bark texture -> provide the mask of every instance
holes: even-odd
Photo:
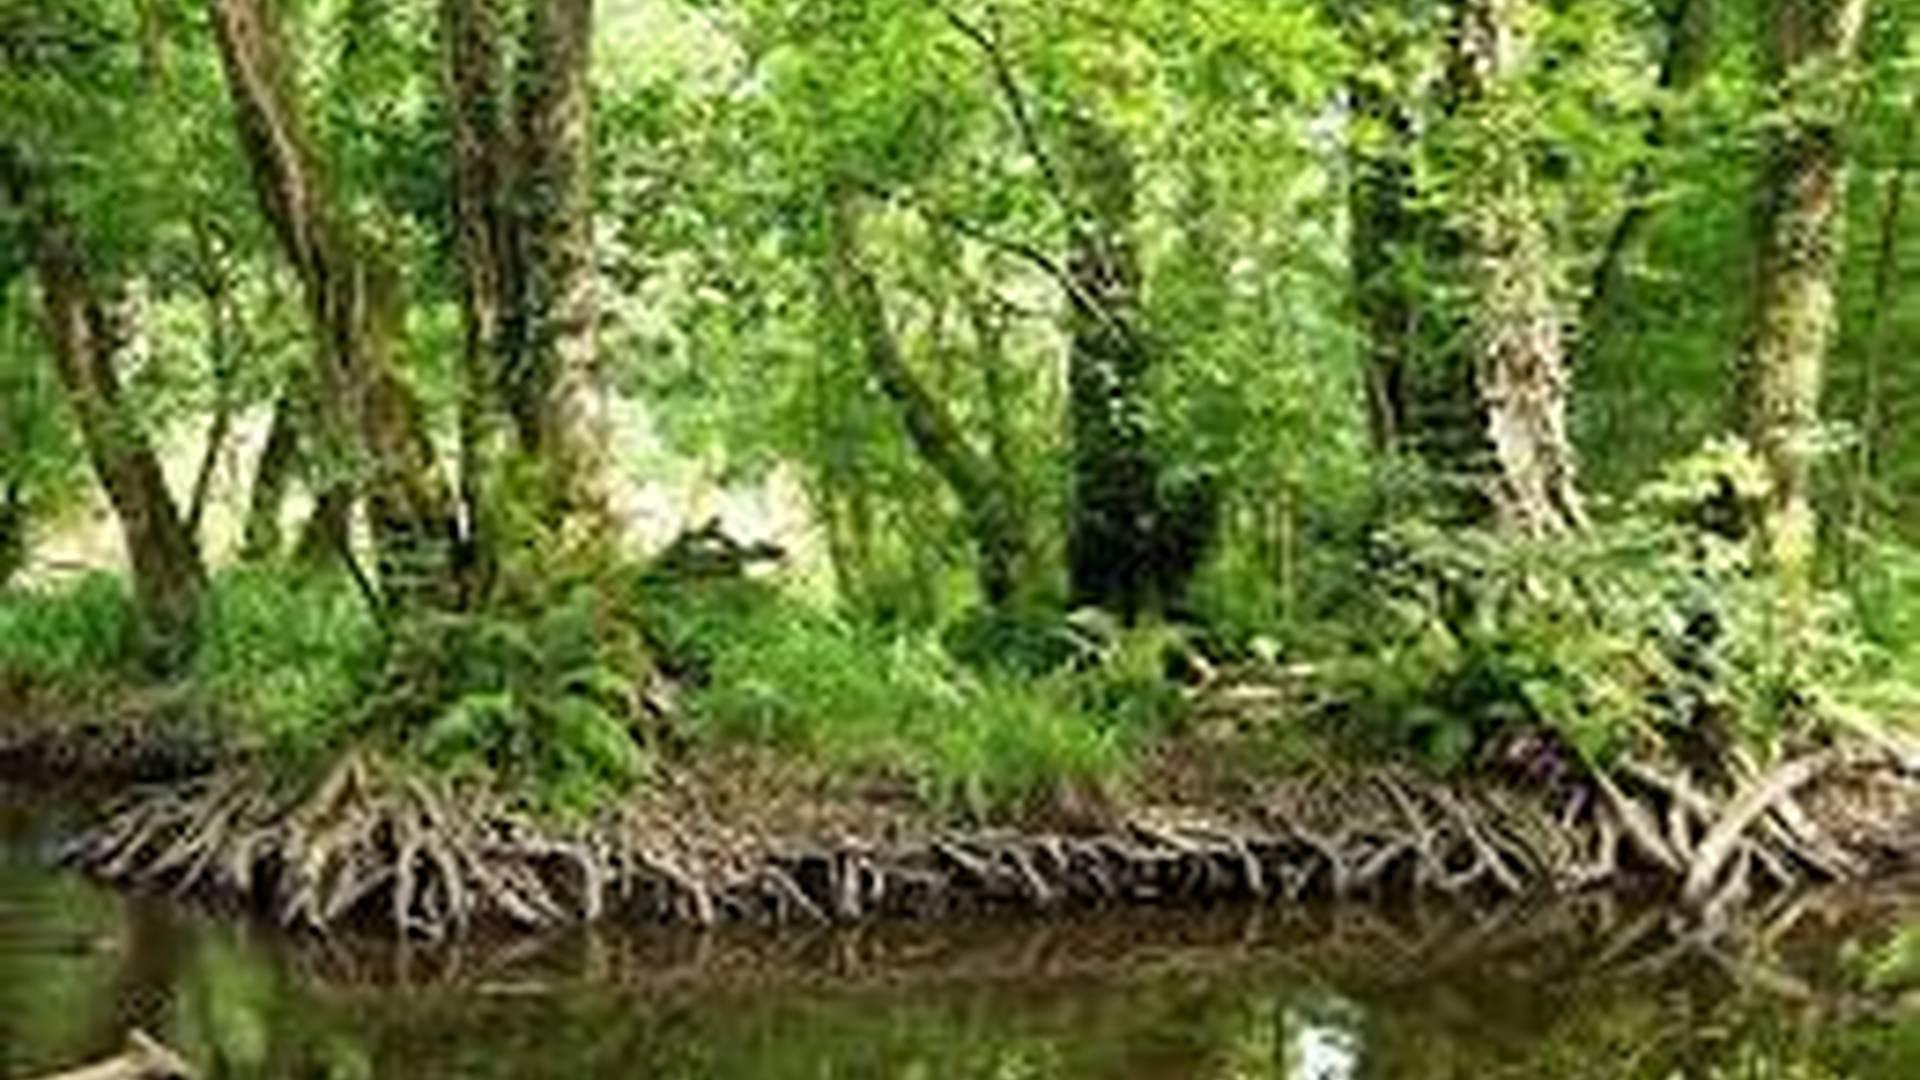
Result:
[[[606,523],[609,430],[602,375],[597,367],[591,172],[591,0],[562,0],[526,5],[516,25],[511,4],[497,0],[441,0],[441,20],[453,137],[451,166],[466,336],[462,419],[463,495],[478,560],[491,566],[486,479],[503,458],[509,432],[522,460],[535,466],[539,520],[550,529],[580,523],[593,530]],[[508,53],[518,56],[511,93],[507,78]]]
[[[1825,359],[1834,333],[1839,224],[1845,187],[1845,160],[1842,135],[1858,41],[1868,10],[1867,0],[1769,0],[1763,7],[1764,64],[1777,96],[1781,122],[1770,126],[1755,196],[1756,251],[1754,312],[1737,379],[1745,430],[1764,463],[1772,485],[1762,515],[1765,555],[1787,583],[1805,583],[1815,545],[1816,521],[1810,493],[1812,467],[1817,450]]]
[[[591,64],[593,0],[546,0],[530,4],[517,105],[521,159],[515,203],[521,210],[516,308],[519,327],[503,381],[506,397],[524,448],[548,466],[561,513],[603,508],[608,430],[597,363],[591,172]]]
[[[1539,209],[1526,143],[1533,121],[1521,81],[1529,44],[1526,27],[1532,13],[1526,0],[1458,0],[1454,9],[1452,76],[1464,117],[1472,122],[1461,171],[1459,216],[1471,297],[1471,344],[1474,373],[1493,456],[1489,496],[1501,526],[1529,535],[1547,535],[1576,527],[1584,521],[1566,418],[1569,378],[1562,332],[1564,317],[1555,296],[1553,255]]]
[[[127,410],[114,360],[123,340],[103,289],[88,269],[71,226],[41,193],[31,193],[19,176],[9,178],[11,201],[28,209],[31,257],[38,278],[46,330],[57,373],[91,465],[113,507],[123,535],[142,627],[141,652],[156,666],[170,667],[190,655],[206,573],[197,544],[166,483],[160,462],[145,433]]]
[[[464,328],[459,434],[460,456],[460,500],[464,511],[469,559],[484,592],[493,576],[495,540],[487,506],[490,464],[499,458],[504,434],[498,389],[503,349],[503,306],[508,298],[509,261],[512,239],[509,208],[510,150],[505,133],[504,61],[501,33],[503,15],[499,0],[442,0],[441,20],[451,132],[452,206]]]

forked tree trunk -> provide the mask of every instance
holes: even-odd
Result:
[[[441,0],[441,31],[452,129],[451,167],[465,331],[461,433],[463,492],[476,559],[483,568],[493,565],[486,480],[502,460],[504,432],[510,429],[522,459],[534,466],[537,519],[549,529],[583,525],[590,533],[607,524],[609,429],[596,351],[591,172],[591,0],[551,0],[523,5],[516,48],[505,39],[513,5],[497,0]],[[506,91],[506,55],[518,54],[514,93]]]
[[[32,258],[39,280],[47,333],[56,368],[91,464],[115,512],[123,536],[141,620],[141,653],[149,662],[163,668],[175,666],[191,653],[206,574],[200,551],[167,486],[161,465],[144,431],[127,411],[114,361],[120,342],[104,299],[86,267],[70,226],[37,195],[30,209]]]
[[[1007,477],[971,444],[952,415],[909,366],[891,326],[879,288],[860,256],[857,219],[844,196],[832,196],[829,210],[832,281],[835,298],[852,318],[868,368],[883,394],[893,404],[916,451],[941,478],[962,507],[976,551],[981,588],[990,603],[999,607],[1014,602],[1023,577],[1028,549],[1022,518],[1007,485]]]
[[[1810,494],[1812,465],[1817,451],[1825,360],[1835,325],[1835,285],[1839,266],[1837,230],[1846,186],[1842,132],[1858,40],[1868,11],[1868,0],[1766,0],[1763,31],[1765,72],[1777,95],[1779,121],[1769,127],[1755,198],[1757,250],[1752,318],[1737,380],[1746,431],[1764,464],[1771,482],[1762,517],[1765,556],[1793,589],[1807,583],[1816,543],[1816,522]]]
[[[1527,0],[1456,0],[1451,74],[1470,128],[1461,141],[1466,150],[1460,173],[1459,212],[1471,298],[1471,343],[1476,381],[1493,458],[1489,494],[1500,525],[1526,535],[1549,535],[1579,526],[1585,518],[1575,483],[1575,459],[1567,429],[1568,374],[1562,337],[1563,316],[1555,297],[1553,255],[1534,189],[1527,134],[1534,125],[1521,80],[1529,46],[1525,30],[1530,15]]]
[[[400,325],[398,276],[367,240],[357,237],[340,212],[299,113],[292,71],[277,26],[261,0],[211,0],[214,24],[239,131],[262,207],[302,285],[317,340],[314,387],[322,431],[308,433],[328,456],[341,455],[364,465],[363,485],[390,601],[445,603],[456,591],[454,559],[460,533],[450,497],[412,397],[392,367],[391,342]]]

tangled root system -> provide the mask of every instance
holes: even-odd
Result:
[[[1062,909],[1117,905],[1435,896],[1486,899],[1576,893],[1638,880],[1669,891],[1685,912],[1711,924],[1756,898],[1865,877],[1890,850],[1891,822],[1870,829],[1852,821],[1843,840],[1801,801],[1802,793],[1847,774],[1890,774],[1886,761],[1830,749],[1738,775],[1712,792],[1680,772],[1634,761],[1544,793],[1493,783],[1455,784],[1392,769],[1289,780],[1254,802],[1217,814],[1181,809],[1141,810],[1095,833],[933,830],[876,841],[849,835],[795,837],[731,828],[669,804],[642,800],[566,830],[544,823],[497,795],[455,788],[359,754],[349,756],[313,790],[289,797],[258,773],[233,773],[185,788],[144,792],[72,846],[73,861],[111,880],[239,901],[297,929],[326,933],[345,926],[375,926],[406,937],[442,940],[483,922],[537,929],[619,915],[632,920],[696,924],[849,923],[880,916],[933,916],[986,908]]]

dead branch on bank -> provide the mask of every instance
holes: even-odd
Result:
[[[40,1078],[40,1080],[190,1080],[195,1074],[183,1058],[139,1030],[128,1032],[125,1046],[119,1055],[92,1065]]]

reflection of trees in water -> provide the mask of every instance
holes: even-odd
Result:
[[[252,939],[249,929],[179,921],[163,907],[118,904],[43,875],[10,883],[0,862],[0,1074],[72,1062],[114,1043],[121,1023],[148,1023],[210,1075],[236,1077],[456,1075],[478,1077],[704,1076],[1083,1077],[1351,1080],[1479,1078],[1861,1078],[1920,1075],[1920,1023],[1903,1021],[1885,997],[1866,993],[1842,940],[1882,941],[1905,913],[1904,902],[1784,904],[1712,943],[1679,938],[1663,915],[1622,912],[1601,901],[1489,912],[1254,912],[1061,924],[899,925],[811,935],[578,933],[432,952]],[[48,933],[105,934],[112,948],[74,957],[27,938]]]
[[[0,850],[0,1076],[29,1075],[119,1044],[120,1033],[113,1028],[111,988],[119,963],[114,902],[73,881],[49,876]]]

